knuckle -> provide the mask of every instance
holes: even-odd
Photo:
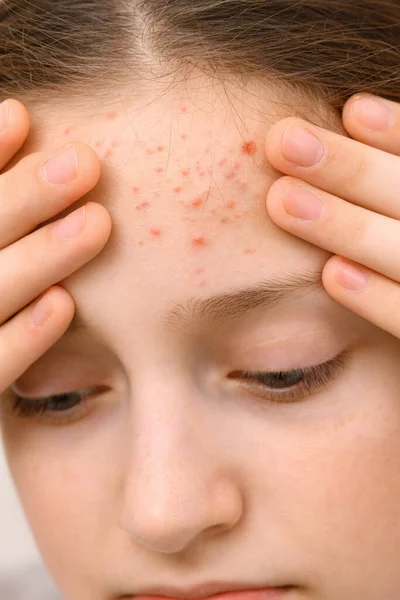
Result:
[[[353,222],[350,227],[345,223],[338,236],[340,239],[340,246],[345,248],[353,254],[358,254],[362,251],[365,241],[368,237],[369,226],[369,222],[367,218],[363,218],[360,214]]]
[[[365,175],[366,171],[366,161],[365,157],[361,155],[355,158],[351,161],[350,166],[347,173],[343,174],[341,178],[341,185],[343,186],[344,194],[350,198],[354,197],[357,188],[361,187],[360,183]]]

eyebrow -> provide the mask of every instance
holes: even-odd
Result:
[[[277,276],[248,287],[237,289],[207,298],[191,298],[184,304],[178,304],[169,310],[165,318],[165,324],[174,327],[183,327],[203,323],[217,323],[239,319],[246,313],[257,308],[262,308],[269,310],[284,302],[300,299],[312,291],[320,291],[324,289],[322,281],[323,267],[316,271],[311,270],[282,273]],[[94,328],[83,320],[78,314],[75,315],[63,337],[79,334],[94,332]]]

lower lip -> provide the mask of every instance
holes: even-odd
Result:
[[[289,585],[285,587],[265,588],[265,589],[253,591],[254,590],[219,594],[211,596],[203,600],[281,600],[291,588]],[[175,600],[172,598],[168,598],[164,596],[145,596],[136,596],[131,600]]]

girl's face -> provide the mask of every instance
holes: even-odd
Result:
[[[18,393],[34,398],[78,391],[91,393],[81,405],[76,392],[35,418],[13,413],[13,390],[1,395],[1,424],[10,467],[43,558],[66,599],[77,600],[116,600],[147,592],[153,584],[186,588],[214,581],[257,588],[278,585],[297,586],[284,598],[321,600],[395,599],[400,583],[398,564],[400,541],[400,462],[399,341],[334,302],[317,282],[329,254],[283,232],[268,219],[264,202],[270,185],[281,175],[266,163],[263,152],[265,134],[271,124],[292,111],[281,113],[259,93],[224,91],[222,86],[199,84],[140,100],[122,100],[118,106],[81,110],[63,106],[34,120],[30,140],[16,160],[34,151],[52,149],[72,139],[90,143],[104,160],[101,183],[73,208],[91,199],[102,204],[110,211],[115,226],[107,247],[95,260],[61,283],[75,298],[77,322],[60,340],[15,383]]]

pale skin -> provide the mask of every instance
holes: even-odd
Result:
[[[211,581],[247,582],[250,586],[291,585],[290,600],[376,600],[395,598],[400,585],[398,553],[400,542],[400,406],[398,401],[400,345],[393,318],[384,320],[384,302],[374,300],[374,290],[390,286],[391,294],[381,293],[389,303],[398,293],[390,261],[368,249],[376,264],[364,259],[358,244],[369,254],[361,234],[353,248],[355,222],[340,224],[350,210],[364,223],[363,207],[393,206],[394,190],[378,184],[394,180],[394,157],[384,153],[378,133],[370,136],[345,112],[346,131],[381,151],[349,139],[339,120],[332,132],[318,122],[334,157],[319,169],[290,169],[279,156],[279,141],[288,122],[277,106],[261,98],[248,92],[234,95],[236,112],[216,87],[208,85],[184,95],[173,91],[151,102],[127,101],[113,112],[109,107],[89,116],[64,106],[46,122],[37,114],[35,133],[7,168],[35,152],[48,152],[71,139],[76,143],[86,175],[74,182],[76,195],[89,191],[73,208],[88,202],[89,242],[85,236],[63,244],[71,256],[58,259],[66,271],[83,254],[102,252],[76,272],[60,275],[58,327],[66,329],[75,312],[91,329],[63,336],[1,396],[1,426],[11,471],[42,556],[66,600],[116,600],[145,591],[152,583],[188,587]],[[323,285],[293,299],[239,313],[231,320],[180,321],[184,308],[211,296],[227,294],[298,270],[323,273]],[[298,399],[284,402],[281,391],[251,386],[243,374],[248,371],[288,371],[319,365],[339,356],[346,356],[325,387],[321,384]],[[281,207],[282,187],[289,179],[282,172],[330,193],[326,221],[310,225],[285,216]],[[87,389],[98,391],[81,406],[28,418],[12,412],[15,391],[32,399]],[[334,252],[382,272],[373,274],[367,294],[342,292],[337,282]],[[368,169],[352,180],[351,166],[369,154]],[[351,197],[344,206],[340,176],[342,167]],[[387,151],[396,154],[394,136],[387,135]],[[389,214],[388,231],[395,230],[395,215]],[[58,212],[46,217],[49,223],[59,218]]]

